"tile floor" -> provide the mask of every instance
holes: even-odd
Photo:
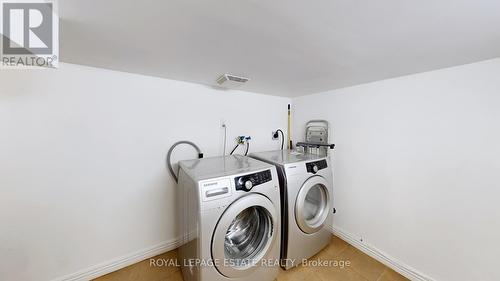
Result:
[[[309,260],[335,260],[339,261],[350,262],[350,266],[340,267],[317,267],[301,265],[288,271],[281,270],[279,275],[276,281],[300,281],[305,280],[332,281],[397,281],[408,280],[397,273],[348,244],[342,240],[334,236],[329,246]],[[150,259],[146,260],[101,277],[96,279],[98,281],[182,281],[182,277],[180,268],[173,266],[155,267],[150,265]],[[154,259],[163,259],[168,260],[177,258],[177,251],[176,250],[154,257]]]

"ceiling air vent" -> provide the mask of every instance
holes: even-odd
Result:
[[[245,83],[249,81],[249,78],[228,74],[222,74],[216,81],[219,86],[221,86],[225,88],[235,88],[239,87]]]

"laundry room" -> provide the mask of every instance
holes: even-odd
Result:
[[[287,1],[107,0],[0,0],[0,255],[0,281],[297,281],[302,280],[335,281],[499,281],[500,219],[498,172],[500,161],[500,1],[325,1],[303,2]]]

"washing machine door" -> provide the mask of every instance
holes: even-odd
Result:
[[[221,217],[216,227],[212,240],[212,257],[217,270],[226,277],[231,278],[245,276],[263,264],[262,259],[266,258],[271,246],[276,241],[279,220],[277,213],[276,208],[268,198],[260,194],[250,194],[239,199],[230,205]]]
[[[321,230],[326,223],[326,221],[331,204],[331,200],[328,188],[328,183],[322,176],[315,176],[308,179],[302,186],[297,196],[295,206],[295,216],[297,224],[304,233],[311,234]]]

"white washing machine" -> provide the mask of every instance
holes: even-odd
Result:
[[[297,265],[304,259],[310,258],[328,245],[332,237],[331,228],[333,221],[333,175],[328,156],[319,156],[315,154],[303,153],[287,150],[254,153],[249,156],[276,165],[280,182],[282,211],[282,238],[281,253],[282,265],[286,270]]]
[[[182,244],[178,253],[183,275],[185,281],[271,281],[277,277],[279,270],[281,223],[279,182],[275,166],[245,156],[233,155],[234,156],[207,158],[179,162],[178,201],[178,224],[182,234]]]

